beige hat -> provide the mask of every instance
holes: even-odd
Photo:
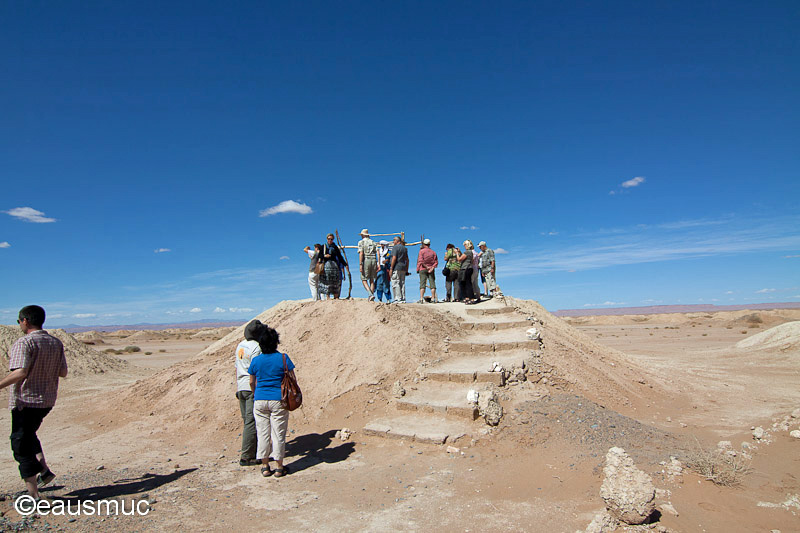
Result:
[[[360,235],[365,235],[369,236],[369,232],[367,228],[365,228],[361,230]]]
[[[484,241],[480,241],[478,245],[479,247],[482,246],[486,246],[486,242]]]

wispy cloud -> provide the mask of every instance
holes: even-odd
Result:
[[[95,313],[78,313],[71,316],[74,318],[84,319],[82,318],[93,318],[97,316]]]
[[[242,307],[243,308],[230,307],[229,310],[232,313],[247,313],[255,311],[253,310],[255,309]]]
[[[762,294],[776,292],[776,289],[774,288],[765,288],[755,291],[758,294]]]
[[[198,313],[202,312],[202,308],[196,307],[195,307],[190,310],[190,313]]]
[[[226,310],[220,307],[216,307],[213,312],[216,313],[225,313],[226,311]]]
[[[171,249],[167,248],[159,248],[154,250],[154,253],[164,253],[171,252]]]
[[[303,215],[311,214],[313,211],[311,207],[303,203],[292,200],[285,200],[274,206],[260,211],[259,217],[265,217],[277,214],[288,213],[297,213]]]
[[[467,226],[465,225],[460,227],[461,230],[477,230],[480,228],[478,227],[473,225]]]
[[[742,219],[730,220],[724,225],[705,224],[701,226],[676,224],[672,227],[668,225],[607,229],[590,234],[576,235],[569,239],[562,239],[563,246],[543,248],[535,252],[522,252],[513,254],[506,262],[502,272],[509,276],[526,275],[562,271],[595,269],[614,266],[678,260],[778,250],[797,249],[800,245],[800,235],[795,231],[800,223],[800,217],[785,217],[781,219],[746,220]]]
[[[625,302],[620,302],[606,301],[601,304],[592,304],[588,303],[583,305],[583,307],[593,307],[612,306],[618,306],[625,305]]]
[[[794,255],[785,255],[784,258],[800,258],[800,254],[796,254]]]
[[[9,248],[11,246],[8,242],[4,241],[5,242],[0,242],[0,248]]]
[[[510,252],[505,249],[499,247],[494,249],[495,254],[510,254],[508,253]]]
[[[555,236],[559,234],[559,232],[555,231],[551,231],[547,232],[541,232],[540,234],[543,236]]]
[[[279,257],[279,260],[288,260],[291,258],[288,256],[284,256],[286,255]]]
[[[29,207],[17,207],[4,212],[9,215],[27,222],[38,223],[48,223],[55,222],[56,218],[51,218],[45,217],[45,213]]]
[[[629,188],[636,187],[645,182],[646,181],[644,177],[639,176],[623,182],[621,185],[622,188]]]

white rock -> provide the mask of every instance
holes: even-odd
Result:
[[[526,334],[527,338],[531,340],[541,340],[541,334],[537,328],[534,327],[527,329]]]
[[[460,451],[460,449],[456,447],[450,446],[448,446],[446,450],[448,452],[446,453],[458,454]]]
[[[496,361],[492,363],[492,367],[490,371],[491,372],[503,372],[504,370],[503,366],[498,362]]]
[[[586,528],[585,533],[609,533],[614,531],[618,528],[619,524],[618,520],[611,515],[608,510],[604,510],[595,514],[595,515],[590,523]]]
[[[666,503],[662,503],[662,504],[658,506],[660,511],[664,514],[669,514],[675,516],[679,516],[679,514],[672,504],[668,502]]]
[[[790,416],[795,419],[800,418],[800,409],[795,409],[791,414]]]
[[[612,516],[627,524],[635,525],[642,524],[653,512],[655,508],[655,488],[649,475],[637,468],[632,460],[622,448],[612,447],[606,455],[606,464],[604,468],[605,477],[601,487],[600,494]]]
[[[467,402],[470,403],[478,403],[480,395],[479,395],[478,391],[474,390],[475,389],[470,389],[467,394]]]
[[[756,427],[752,432],[753,436],[756,440],[760,440],[764,438],[765,434],[765,430],[761,427]]]
[[[732,445],[731,441],[719,441],[717,444],[717,448],[720,450],[727,450],[732,449]]]
[[[485,422],[489,425],[494,426],[498,425],[503,415],[503,407],[498,403],[496,394],[491,391],[487,391],[479,396],[478,403],[479,414],[484,417]]]
[[[800,430],[794,430],[789,433],[790,437],[797,438],[795,439],[800,439]]]
[[[348,428],[342,428],[342,429],[336,432],[335,437],[338,438],[342,441],[348,441],[352,434],[352,431]]]

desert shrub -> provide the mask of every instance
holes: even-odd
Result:
[[[146,355],[152,355],[152,352],[148,351],[143,353]]]
[[[113,348],[108,348],[104,350],[104,353],[109,353],[109,354],[118,352]]]
[[[686,461],[687,466],[713,483],[722,486],[734,486],[739,484],[743,476],[750,472],[750,460],[745,458],[741,454],[731,455],[720,449],[705,449],[698,442],[696,450],[688,455]]]
[[[707,333],[703,333],[702,336],[708,336],[708,334]]]
[[[739,333],[743,334],[747,334],[748,332],[747,330],[743,330]]]
[[[755,313],[751,314],[743,317],[744,320],[750,324],[762,324],[763,320],[759,314]]]
[[[141,348],[137,346],[127,346],[122,350],[127,353],[131,353],[140,352]]]
[[[161,353],[165,353],[166,351],[166,349],[159,349],[160,354]]]

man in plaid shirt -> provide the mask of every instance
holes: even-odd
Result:
[[[45,310],[38,306],[32,305],[21,308],[17,322],[25,335],[16,341],[9,351],[9,374],[0,381],[0,389],[10,386],[9,405],[12,420],[11,445],[14,457],[19,464],[20,475],[25,482],[29,494],[35,498],[39,497],[38,488],[51,482],[55,476],[48,467],[36,433],[45,417],[56,403],[59,377],[66,377],[68,370],[63,345],[59,340],[42,329],[45,319]]]

